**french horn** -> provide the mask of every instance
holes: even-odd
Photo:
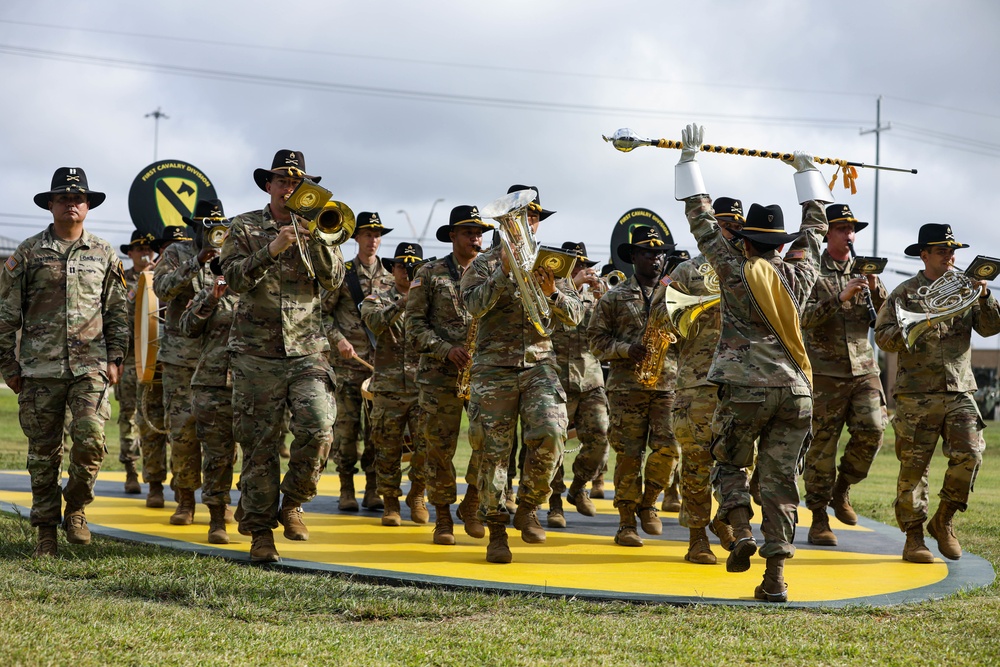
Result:
[[[955,270],[949,270],[929,285],[919,287],[916,293],[924,308],[921,312],[910,311],[903,308],[898,300],[894,301],[895,313],[907,350],[912,352],[917,340],[930,328],[964,313],[973,307],[980,296],[981,291],[966,274]]]

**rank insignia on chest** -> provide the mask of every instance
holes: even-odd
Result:
[[[16,256],[12,256],[5,262],[5,266],[9,271],[13,271],[18,265],[18,261]]]

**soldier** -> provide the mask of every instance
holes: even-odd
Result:
[[[401,494],[401,461],[403,452],[404,430],[408,428],[413,448],[409,474],[411,485],[423,486],[424,466],[424,447],[420,437],[418,395],[416,380],[418,354],[405,340],[406,320],[406,304],[411,281],[410,276],[423,261],[423,252],[419,243],[399,243],[392,258],[382,258],[382,265],[393,274],[394,284],[388,291],[368,295],[361,305],[361,318],[376,339],[374,373],[369,390],[374,394],[371,416],[372,426],[371,437],[375,450],[379,494],[384,502],[383,526],[401,526],[399,498]],[[424,524],[429,518],[422,491],[419,495],[407,499],[411,509],[411,518],[415,523]]]
[[[209,508],[210,518],[208,542],[214,544],[229,544],[229,538],[226,530],[227,509],[230,504],[236,446],[233,431],[232,381],[229,355],[226,349],[238,297],[229,291],[217,258],[209,263],[216,280],[200,290],[181,315],[179,326],[183,335],[201,342],[202,350],[191,380],[192,404],[197,438],[202,451],[202,502]],[[219,204],[217,217],[204,219],[205,230],[218,226],[230,226]]]
[[[808,154],[795,153],[793,161],[798,199],[804,205],[800,232],[785,233],[781,207],[752,205],[742,229],[730,231],[742,241],[742,253],[737,252],[719,229],[695,158],[702,143],[704,129],[690,124],[682,132],[683,150],[675,174],[675,197],[685,202],[686,215],[699,248],[716,272],[721,290],[722,330],[708,378],[719,387],[719,404],[713,420],[712,479],[722,498],[717,516],[732,527],[735,541],[727,561],[727,571],[746,572],[757,549],[749,523],[752,513],[746,468],[753,464],[756,438],[765,543],[760,554],[767,559],[763,581],[754,591],[755,599],[770,602],[787,601],[787,589],[783,576],[784,560],[794,555],[793,539],[799,495],[795,476],[810,436],[812,407],[810,362],[801,337],[799,315],[819,275],[820,242],[828,229],[822,202],[831,203],[830,191]],[[794,241],[784,260],[777,254],[784,244]]]
[[[462,298],[471,315],[479,320],[471,372],[470,427],[475,422],[483,437],[478,481],[480,499],[479,518],[489,526],[490,540],[486,556],[487,562],[508,563],[513,559],[505,535],[509,514],[504,502],[508,461],[513,444],[518,416],[522,421],[527,455],[518,487],[518,506],[512,523],[526,543],[544,543],[546,536],[536,517],[536,508],[549,497],[551,479],[562,452],[567,428],[566,397],[558,378],[555,352],[550,338],[541,334],[527,316],[508,265],[519,258],[509,258],[502,245],[478,256],[461,279]],[[550,302],[552,317],[574,327],[581,321],[584,309],[575,290],[562,278],[558,288],[552,270],[542,267],[527,277],[536,281],[541,292]],[[526,213],[531,234],[536,233],[540,221],[553,213],[542,208],[535,188],[515,184],[507,192],[534,191],[535,196]],[[518,230],[518,234],[527,234],[529,230]]]
[[[726,551],[733,545],[731,528],[719,519],[712,520],[711,453],[712,436],[711,421],[718,404],[717,386],[709,381],[707,376],[718,344],[721,326],[721,308],[716,305],[709,308],[693,322],[687,336],[679,338],[677,345],[678,362],[676,398],[672,410],[674,432],[681,447],[681,504],[679,516],[680,525],[689,529],[689,548],[684,560],[697,564],[714,564],[718,561],[709,544],[706,527],[719,537],[720,543]],[[700,254],[690,260],[679,264],[669,275],[669,285],[657,289],[653,308],[663,306],[667,287],[688,295],[704,298],[718,297],[719,291],[718,278],[704,254]],[[728,241],[734,241],[733,231],[741,230],[745,221],[741,200],[720,196],[712,203],[721,234]]]
[[[820,259],[820,275],[802,314],[803,336],[813,370],[813,439],[805,457],[804,479],[807,508],[813,513],[807,541],[814,545],[837,546],[837,539],[829,524],[827,505],[832,506],[836,518],[847,525],[856,525],[857,517],[849,501],[849,488],[867,477],[873,461],[881,446],[887,415],[878,366],[868,335],[872,324],[866,293],[876,311],[883,305],[887,292],[876,275],[851,277],[851,249],[856,233],[869,224],[857,220],[847,205],[835,204],[826,208],[829,229],[826,236],[827,246]],[[836,458],[840,434],[846,422],[850,436],[838,468]]]
[[[158,360],[162,366],[163,402],[170,446],[171,487],[174,491],[177,506],[169,521],[175,525],[191,525],[195,512],[195,492],[201,485],[201,449],[197,438],[191,396],[191,379],[201,351],[201,341],[186,338],[180,331],[179,322],[184,309],[196,294],[216,281],[207,265],[218,253],[216,249],[204,243],[204,234],[200,228],[202,219],[223,216],[221,203],[216,199],[198,201],[191,219],[185,219],[194,229],[194,238],[187,236],[175,239],[161,254],[154,269],[153,287],[156,295],[165,308],[159,343]]]
[[[222,250],[222,268],[230,290],[240,295],[229,339],[233,388],[234,436],[244,451],[238,515],[240,533],[251,533],[251,562],[278,562],[272,531],[281,521],[285,538],[295,540],[308,540],[308,530],[302,519],[302,504],[316,496],[318,482],[329,454],[336,411],[332,393],[335,376],[326,356],[330,346],[323,328],[319,288],[335,292],[343,281],[344,267],[339,247],[332,247],[320,234],[297,225],[283,204],[302,179],[321,180],[305,173],[305,157],[298,151],[278,150],[269,169],[255,169],[254,182],[270,196],[265,208],[235,216]],[[285,406],[291,409],[290,429],[294,436],[287,472],[282,481],[279,453]],[[313,268],[314,278],[299,254],[308,253]],[[297,233],[302,240],[297,252]]]
[[[609,426],[608,403],[600,363],[590,351],[587,339],[587,329],[583,322],[589,322],[598,298],[600,283],[592,268],[598,261],[588,259],[585,243],[565,242],[561,247],[577,255],[572,277],[584,309],[581,325],[571,327],[558,321],[553,327],[552,342],[556,352],[561,384],[567,396],[567,423],[575,426],[581,446],[573,464],[573,478],[566,500],[585,516],[596,516],[596,511],[585,486],[600,474],[606,464],[609,450],[608,431]],[[567,527],[562,507],[561,494],[565,489],[563,463],[560,459],[552,484],[547,523],[549,527]]]
[[[28,441],[27,465],[32,489],[31,525],[39,529],[34,557],[57,556],[57,528],[61,520],[70,544],[90,544],[91,536],[83,508],[94,500],[93,488],[105,454],[104,422],[111,416],[107,389],[119,381],[129,339],[125,293],[124,268],[110,244],[83,229],[87,212],[103,203],[106,194],[90,190],[83,168],[60,167],[52,177],[50,190],[34,196],[35,205],[52,212],[53,222],[45,230],[21,243],[5,263],[0,280],[0,370],[7,385],[18,395],[20,423]],[[63,451],[62,428],[67,408],[73,415],[68,484],[62,489],[60,482]],[[61,493],[65,500],[65,517],[63,521]]]
[[[364,439],[364,450],[360,457],[360,465],[366,476],[366,487],[361,506],[369,510],[383,510],[383,504],[378,495],[375,465],[375,451],[370,442],[370,424],[362,422],[363,404],[360,385],[372,374],[370,370],[374,355],[374,336],[361,320],[360,305],[366,296],[388,290],[393,284],[392,274],[383,267],[377,256],[382,236],[391,232],[391,228],[384,228],[377,212],[360,212],[353,236],[358,246],[358,256],[345,264],[346,274],[338,290],[323,293],[322,302],[324,321],[331,348],[330,360],[337,374],[336,402],[338,419],[334,428],[333,450],[340,479],[339,510],[356,512],[359,508],[355,495],[354,478],[359,460],[358,439]]]
[[[670,412],[674,400],[676,373],[676,353],[669,348],[656,369],[652,383],[640,384],[636,368],[648,354],[656,358],[657,350],[647,346],[645,332],[662,327],[664,323],[650,320],[650,310],[654,289],[661,275],[665,257],[675,247],[669,236],[665,241],[657,228],[638,224],[631,231],[631,242],[620,244],[616,250],[620,258],[634,266],[634,275],[608,292],[597,304],[588,327],[590,349],[598,359],[611,362],[607,384],[611,417],[610,443],[616,454],[614,506],[619,510],[620,523],[614,542],[622,546],[641,547],[643,543],[636,530],[636,515],[647,535],[662,534],[662,524],[657,514],[656,500],[667,485],[679,462],[680,448],[674,435]],[[645,465],[645,486],[643,482],[643,461],[647,446],[651,450]]]
[[[458,394],[463,371],[471,362],[469,344],[470,316],[461,298],[460,283],[463,274],[481,250],[483,232],[493,227],[484,222],[476,206],[460,205],[452,209],[448,224],[437,228],[436,238],[443,243],[451,243],[452,251],[443,258],[429,261],[418,269],[411,284],[406,306],[407,338],[419,355],[417,379],[420,409],[423,416],[423,440],[425,448],[425,478],[428,500],[436,509],[433,543],[441,545],[455,544],[450,506],[457,501],[456,471],[453,464],[466,396]],[[477,517],[479,498],[476,478],[478,457],[475,447],[466,473],[467,493],[456,513],[465,524],[465,532],[476,539],[485,536],[485,528]],[[407,497],[424,494],[417,481],[411,488]]]
[[[906,534],[902,557],[913,563],[933,563],[933,556],[924,544],[923,525],[928,515],[928,470],[939,437],[943,438],[943,450],[949,461],[940,493],[940,503],[927,528],[944,557],[959,560],[962,550],[954,532],[953,519],[956,511],[965,511],[985,447],[981,432],[985,426],[973,396],[977,386],[971,368],[971,331],[985,337],[1000,334],[1000,306],[983,281],[972,283],[980,297],[949,319],[931,325],[907,346],[906,339],[910,334],[897,319],[897,308],[929,318],[934,313],[929,304],[938,288],[930,287],[954,267],[954,249],[970,247],[957,242],[949,224],[927,223],[920,228],[917,242],[904,249],[907,256],[920,256],[925,269],[896,287],[879,313],[875,333],[876,342],[886,352],[898,352],[898,366],[894,395],[896,410],[893,418],[900,469],[894,506],[897,523]],[[931,290],[925,298],[917,292]]]
[[[141,494],[136,464],[141,452],[138,420],[142,419],[141,414],[137,413],[137,397],[138,385],[133,344],[129,344],[123,362],[122,376],[118,384],[114,385],[114,395],[119,404],[119,414],[118,418],[120,449],[119,460],[124,466],[126,473],[124,489],[127,494]],[[124,271],[127,291],[127,309],[130,340],[134,340],[135,294],[139,274],[148,268],[153,257],[153,253],[150,244],[155,238],[150,234],[135,230],[131,236],[130,243],[121,245],[119,249],[131,259],[133,265]]]

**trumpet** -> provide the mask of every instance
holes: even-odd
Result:
[[[352,237],[356,224],[356,219],[352,210],[342,202],[332,200],[332,193],[309,179],[303,179],[291,194],[286,197],[285,206],[291,214],[296,241],[300,256],[310,278],[316,278],[315,272],[309,251],[298,231],[298,226],[302,222],[312,236],[320,238],[326,245],[340,245]]]
[[[967,275],[956,270],[949,270],[930,285],[918,288],[917,296],[924,306],[924,312],[909,311],[903,308],[898,299],[894,303],[896,316],[907,350],[912,352],[915,344],[921,335],[934,326],[964,313],[973,307],[980,296],[981,291]]]
[[[495,220],[499,223],[498,234],[509,261],[511,272],[517,285],[516,293],[528,318],[541,335],[547,337],[551,335],[552,329],[549,323],[551,316],[550,301],[542,292],[532,272],[538,252],[538,246],[527,220],[527,210],[536,195],[534,190],[529,189],[511,193],[494,201],[481,209],[481,217]]]

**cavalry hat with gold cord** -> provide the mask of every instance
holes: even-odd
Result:
[[[539,212],[539,221],[543,221],[548,217],[557,212],[544,209],[540,203],[540,197],[538,189],[536,186],[531,186],[518,184],[514,184],[508,190],[508,194],[526,190],[534,190],[537,194],[529,206],[529,209]]]
[[[630,231],[631,243],[622,243],[615,249],[620,259],[628,263],[632,263],[632,254],[634,250],[650,250],[660,253],[668,253],[674,250],[676,246],[671,242],[667,243],[663,240],[661,231],[655,227],[643,225],[637,225]]]
[[[451,243],[450,233],[457,227],[463,226],[469,226],[476,227],[484,231],[495,228],[493,224],[483,221],[477,206],[471,205],[460,205],[453,208],[450,214],[449,223],[438,228],[436,232],[436,236],[437,240],[446,243]]]
[[[270,169],[256,168],[253,173],[254,180],[260,189],[266,191],[266,184],[274,175],[285,176],[302,179],[308,179],[316,183],[320,183],[321,177],[307,174],[304,156],[302,152],[285,149],[280,149],[275,155]]]
[[[918,235],[918,242],[909,246],[903,252],[908,256],[919,257],[922,250],[934,246],[940,246],[957,249],[968,248],[969,245],[960,243],[956,241],[950,225],[938,223],[928,223],[921,226]]]
[[[87,196],[89,209],[94,209],[104,202],[106,197],[105,193],[90,190],[88,185],[87,176],[82,168],[74,167],[61,167],[55,170],[51,182],[50,191],[38,193],[33,198],[34,203],[41,208],[48,210],[48,205],[53,195],[60,194],[83,194]]]
[[[357,221],[352,238],[356,237],[359,231],[366,229],[377,231],[383,236],[393,231],[393,228],[385,228],[382,223],[377,212],[360,212],[357,216]]]

